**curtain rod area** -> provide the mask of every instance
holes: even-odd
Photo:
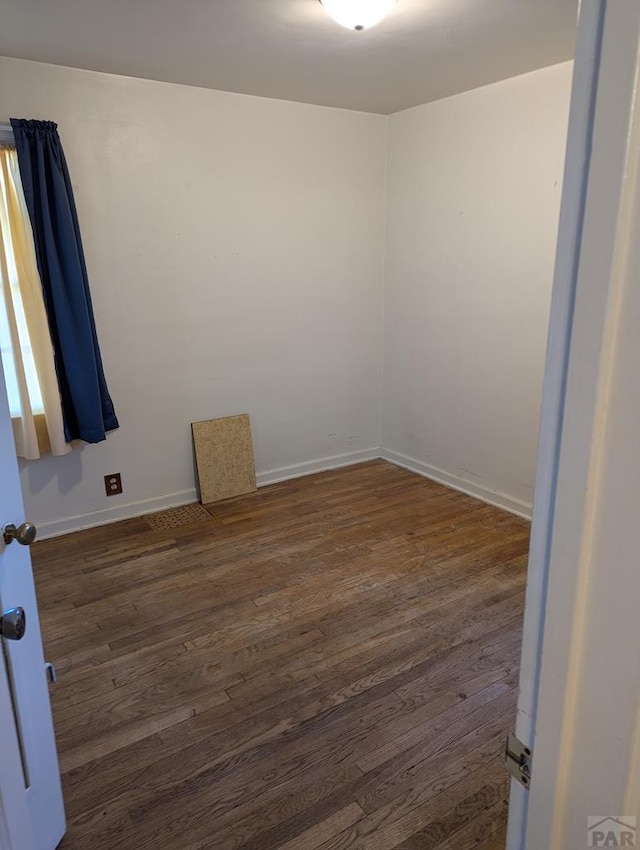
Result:
[[[0,144],[9,145],[15,145],[14,133],[10,123],[6,122],[0,122]]]

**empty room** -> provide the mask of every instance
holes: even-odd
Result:
[[[383,850],[503,850],[506,841],[510,775],[504,745],[516,725],[529,543],[576,44],[578,0],[182,0],[99,3],[75,0],[0,0],[0,452],[2,545],[0,549],[0,728],[5,775],[0,776],[0,846],[6,850]]]

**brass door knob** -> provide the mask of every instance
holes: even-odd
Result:
[[[3,535],[4,543],[8,545],[15,540],[21,545],[28,546],[35,541],[37,533],[37,528],[33,523],[26,521],[17,527],[13,524],[6,525],[3,530]]]

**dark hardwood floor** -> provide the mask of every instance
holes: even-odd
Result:
[[[526,522],[381,461],[276,485],[198,512],[192,524],[157,530],[144,517],[39,543],[33,551],[46,654],[60,674],[52,695],[68,819],[62,850],[347,850],[497,850],[504,847],[508,779],[502,763],[503,739],[514,723],[529,526]]]

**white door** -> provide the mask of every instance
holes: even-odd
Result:
[[[29,549],[15,541],[6,546],[0,534],[0,614],[14,608],[23,608],[27,619],[24,635],[19,641],[0,637],[0,850],[53,850],[62,839],[65,829],[65,820],[59,772]],[[0,529],[9,524],[19,526],[25,518],[3,374],[0,367]],[[5,619],[3,630],[9,632],[11,621]]]
[[[508,848],[514,850],[583,850],[590,847],[640,847],[640,490],[640,104],[640,3],[636,0],[582,0],[545,385],[529,573],[517,735],[534,753],[529,791],[514,782],[511,797]]]

